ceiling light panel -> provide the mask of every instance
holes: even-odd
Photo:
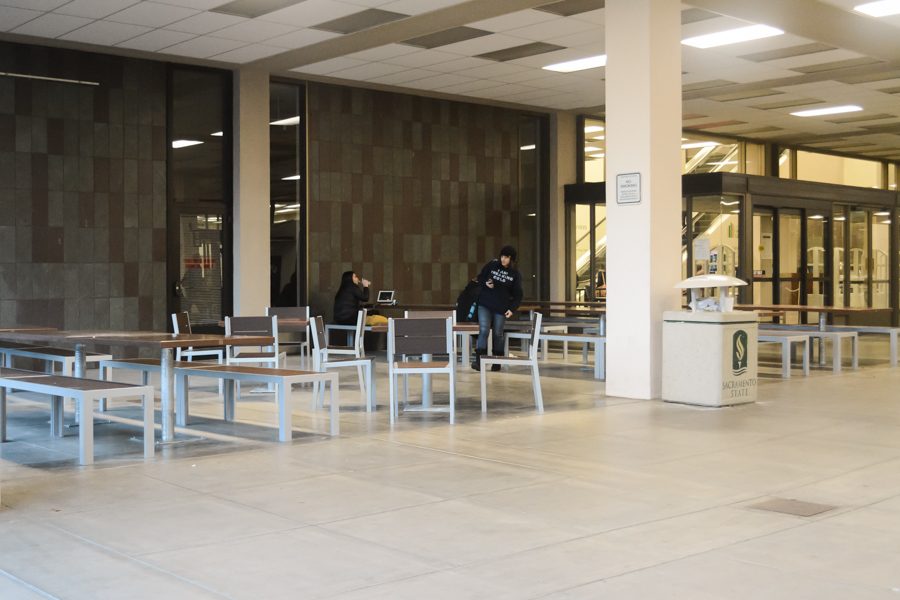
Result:
[[[858,5],[854,7],[854,11],[859,12],[874,17],[882,17],[900,14],[900,0],[879,0],[881,1],[870,2]]]
[[[542,67],[546,70],[567,73],[603,67],[607,64],[607,59],[606,55],[597,55],[549,65]]]
[[[214,12],[249,18],[254,18],[262,16],[284,8],[298,4],[304,0],[235,0],[221,5],[210,10]]]
[[[531,43],[477,55],[478,58],[503,62],[547,53],[565,49],[564,47],[540,42]]]
[[[862,107],[855,105],[842,105],[840,106],[833,106],[813,109],[793,112],[789,114],[800,117],[808,117],[823,116],[827,115],[861,111]]]
[[[782,30],[765,25],[757,24],[708,34],[695,36],[682,40],[682,44],[701,49],[705,49],[771,37],[784,34]]]
[[[327,31],[344,34],[348,34],[372,28],[387,23],[407,18],[409,15],[376,9],[368,9],[362,11],[313,25],[312,28]]]
[[[485,36],[491,35],[490,31],[469,27],[460,26],[422,36],[405,40],[401,43],[423,48],[430,49],[466,41]]]

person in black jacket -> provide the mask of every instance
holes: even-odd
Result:
[[[333,314],[333,319],[335,324],[353,325],[357,324],[358,312],[362,304],[369,300],[369,288],[370,282],[366,279],[360,278],[354,271],[347,271],[342,274],[340,287],[335,296]]]
[[[515,248],[505,245],[500,251],[498,259],[493,259],[484,266],[477,279],[481,287],[478,298],[478,312],[479,332],[476,344],[476,355],[472,365],[473,369],[480,370],[480,358],[487,354],[487,345],[488,331],[492,332],[492,355],[501,357],[504,347],[504,328],[506,319],[511,317],[520,304],[523,296],[521,274],[514,267],[517,255]],[[491,365],[494,372],[500,370],[500,365]]]

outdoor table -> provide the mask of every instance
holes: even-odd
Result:
[[[29,330],[25,331],[0,331],[0,341],[43,342],[53,344],[69,344],[75,346],[74,377],[85,377],[85,345],[92,344],[115,345],[136,348],[152,348],[160,351],[160,366],[162,442],[172,442],[175,438],[175,381],[173,349],[191,347],[222,347],[238,343],[242,345],[270,345],[275,340],[270,336],[227,336],[215,334],[177,334],[146,331],[112,331],[94,330],[82,331]]]

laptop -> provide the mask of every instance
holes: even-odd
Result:
[[[382,305],[393,305],[397,303],[394,297],[396,291],[390,290],[380,290],[377,296],[376,303]]]

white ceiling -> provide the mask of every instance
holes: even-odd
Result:
[[[466,0],[306,0],[253,19],[210,11],[226,3],[222,0],[0,0],[0,38],[27,42],[29,38],[50,38],[97,50],[96,46],[137,51],[163,59],[174,57],[216,62],[230,68],[248,64],[263,69],[298,58],[288,72],[276,67],[273,72],[322,77],[345,82],[524,105],[539,109],[601,112],[604,101],[604,68],[562,75],[541,69],[547,64],[604,53],[604,8],[564,17],[541,10],[540,2],[530,2],[535,7],[470,22],[458,16],[473,3]],[[859,142],[860,152],[900,158],[900,58],[869,51],[873,37],[891,31],[900,39],[900,16],[875,20],[851,12],[858,0],[759,0],[744,8],[732,0],[696,0],[682,7],[693,22],[683,24],[683,38],[746,25],[749,10],[756,21],[785,28],[786,35],[710,49],[682,48],[685,127],[749,137],[847,148],[849,142]],[[431,32],[460,25],[487,31],[486,35],[428,50],[403,44],[403,27],[447,15],[445,27],[431,25]],[[373,8],[409,15],[406,19],[347,35],[315,29],[316,25]],[[563,46],[561,50],[502,62],[481,58],[476,55],[536,42]],[[858,103],[864,112],[816,119],[802,119],[788,114],[806,106]],[[791,19],[781,7],[814,9],[817,19]],[[354,43],[351,53],[339,50],[343,41]],[[780,58],[777,51],[795,54],[805,46],[809,52]],[[330,57],[308,64],[303,55]],[[854,25],[841,28],[843,18]]]

